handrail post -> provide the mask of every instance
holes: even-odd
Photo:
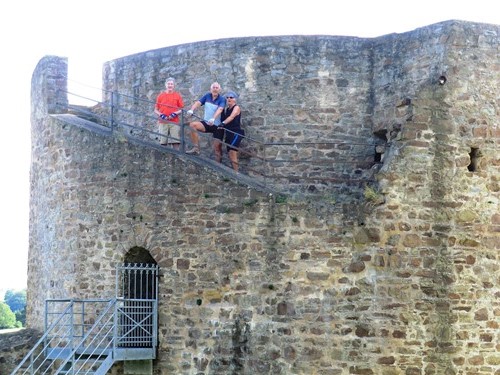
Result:
[[[75,306],[74,302],[71,302],[72,308],[71,308],[70,331],[71,336],[70,340],[71,344],[71,349],[73,349],[75,345],[75,330],[74,332],[75,318],[74,316],[75,312]]]
[[[45,303],[45,309],[44,330],[46,333],[48,326],[48,321],[49,309],[49,302],[46,298]]]
[[[85,307],[86,305],[85,301],[82,301],[82,305],[81,310],[82,308],[81,315],[81,331],[82,337],[84,336],[86,332],[85,331],[86,327],[85,326]]]
[[[270,175],[269,164],[266,153],[267,145],[266,143],[263,143],[263,164],[264,180],[264,184],[267,188],[268,180],[268,176]]]
[[[184,110],[181,110],[180,123],[180,139],[181,143],[180,148],[183,153],[185,152],[185,133],[184,114]]]
[[[51,314],[49,310],[50,306],[50,304],[49,300],[46,299],[45,302],[45,323],[44,321],[45,326],[44,329],[44,333],[47,332],[48,332],[49,322],[49,315]],[[47,336],[44,340],[44,347],[48,347],[48,345],[50,341],[48,337]],[[32,355],[30,360],[33,366],[33,358]]]
[[[109,117],[111,131],[115,130],[114,129],[114,114],[115,100],[116,102],[115,95],[115,91],[111,91],[110,104],[110,119]]]
[[[113,343],[112,348],[113,358],[116,358],[117,339],[118,333],[118,298],[119,297],[115,296],[115,299],[113,311],[113,339],[112,341]]]

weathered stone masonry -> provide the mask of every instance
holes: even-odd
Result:
[[[137,246],[147,249],[161,267],[160,346],[153,372],[164,374],[500,374],[500,274],[499,151],[498,95],[500,64],[498,58],[499,26],[450,21],[402,34],[370,39],[319,36],[226,39],[171,47],[114,60],[104,65],[104,88],[153,99],[167,76],[175,76],[187,103],[197,98],[215,80],[241,94],[248,134],[262,140],[383,139],[387,142],[381,169],[376,174],[379,189],[373,196],[354,202],[333,201],[329,195],[279,200],[171,154],[162,153],[72,126],[48,114],[47,87],[64,86],[66,60],[55,57],[43,58],[33,76],[31,203],[28,305],[29,326],[40,329],[44,298],[112,296],[114,263],[123,261],[128,251]]]

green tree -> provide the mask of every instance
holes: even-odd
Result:
[[[9,306],[11,311],[15,314],[17,320],[20,326],[24,326],[26,322],[26,290],[18,291],[11,290],[7,290],[5,294],[4,299],[5,303]]]
[[[25,326],[26,322],[26,308],[23,308],[23,309],[14,313],[16,317],[17,322],[18,322],[20,327],[21,327]]]
[[[11,290],[7,290],[4,297],[4,302],[8,304],[12,312],[20,311],[24,309],[25,309],[26,303],[26,290],[18,291]]]
[[[16,318],[15,314],[11,311],[10,307],[4,302],[0,302],[0,329],[10,328],[14,328],[17,327],[16,322]]]

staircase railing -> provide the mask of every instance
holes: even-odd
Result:
[[[46,329],[44,335],[10,375],[65,374],[83,374],[104,375],[116,360],[154,359],[156,355],[157,339],[157,299],[134,299],[116,298],[114,299],[76,300],[64,299],[60,300],[52,299],[46,301],[46,310],[45,319]]]
[[[53,363],[49,356],[55,353],[56,348],[66,348],[68,344],[68,340],[64,345],[63,337],[72,337],[73,323],[72,324],[73,312],[73,302],[69,301],[68,305],[58,313],[56,318],[46,327],[44,335],[42,336],[19,364],[12,372],[11,375],[25,375],[44,374],[49,373]]]
[[[294,124],[289,125],[295,134],[299,134],[296,139],[287,135],[287,125],[283,124],[283,137],[272,137],[274,142],[263,142],[249,135],[248,129],[239,151],[239,175],[245,175],[272,191],[290,194],[323,194],[346,195],[360,197],[366,185],[376,184],[374,177],[376,170],[372,167],[381,164],[381,155],[378,150],[383,149],[387,142],[369,135],[365,137],[344,134],[330,135],[336,139],[328,140],[320,130],[314,130],[314,126]],[[97,123],[112,132],[119,131],[127,137],[142,141],[146,144],[158,144],[161,135],[157,130],[157,117],[152,115],[155,102],[111,91],[101,91],[102,101],[67,91],[68,101],[63,104],[68,112]],[[200,159],[213,160],[212,134],[199,133],[201,149]],[[189,134],[192,130],[186,125],[191,119],[182,111],[179,126],[181,126],[180,153],[191,146],[190,137],[185,137],[183,133]],[[265,130],[255,129],[257,133],[265,137]],[[223,163],[231,169],[227,159],[223,156]],[[87,103],[85,105],[70,104],[78,101]],[[65,108],[59,108],[62,113]],[[318,140],[311,143],[311,139]],[[223,144],[224,150],[227,145]]]
[[[73,92],[66,91],[65,94],[71,99],[69,103],[60,103],[68,108],[59,108],[60,112],[66,110],[70,113],[94,122],[113,132],[120,132],[125,136],[149,145],[158,145],[160,138],[164,137],[157,129],[157,117],[150,114],[155,102],[114,92],[106,92],[106,100],[100,101],[83,96]],[[239,170],[244,173],[257,179],[265,185],[268,178],[265,172],[265,144],[245,134],[244,143],[245,147],[234,148],[239,152]],[[187,122],[202,119],[195,115],[188,117],[185,110],[182,110],[178,122],[171,125],[180,127],[180,138],[170,137],[170,141],[174,141],[180,144],[179,150],[182,154],[188,149],[194,146],[189,137],[184,136],[192,132]],[[200,157],[206,159],[214,159],[213,150],[210,146],[213,138],[211,133],[198,133],[200,140],[201,149]],[[75,101],[87,102],[88,106],[72,104],[70,103]],[[226,142],[221,142],[224,149],[229,146]],[[230,164],[224,159],[226,167]],[[242,159],[248,162],[242,163]]]
[[[79,341],[71,348],[71,351],[61,358],[58,356],[52,359],[61,359],[60,364],[55,373],[58,374],[105,374],[114,362],[113,357],[113,350],[116,317],[115,314],[116,300],[114,299],[108,301],[103,310],[99,313],[96,321],[85,331],[87,325],[84,319],[81,323],[82,325],[82,334]],[[85,311],[82,317],[85,318]],[[104,301],[94,301],[99,303]],[[81,301],[85,303],[90,301]]]

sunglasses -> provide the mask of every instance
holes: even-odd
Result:
[[[234,99],[234,97],[232,96],[227,96],[226,99]]]

